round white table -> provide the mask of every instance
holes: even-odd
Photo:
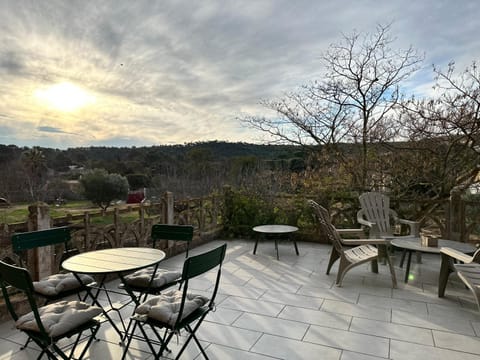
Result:
[[[158,249],[143,247],[126,247],[124,248],[114,248],[91,251],[78,254],[69,258],[62,263],[62,267],[66,270],[72,272],[78,279],[78,274],[83,274],[98,275],[101,277],[95,294],[87,287],[87,292],[95,304],[102,308],[103,313],[123,340],[123,335],[113,320],[108,314],[109,311],[116,311],[120,318],[125,334],[127,329],[120,311],[126,304],[117,308],[110,299],[109,293],[117,293],[117,291],[105,288],[105,280],[109,274],[116,274],[125,286],[124,274],[140,269],[152,266],[157,266],[166,256],[165,252]],[[99,291],[104,291],[109,302],[110,308],[106,310],[97,299]],[[127,289],[127,294],[123,293],[130,296]]]
[[[278,243],[278,239],[286,236],[293,242],[297,257],[299,254],[297,244],[294,237],[290,236],[295,232],[298,231],[298,227],[287,225],[261,225],[253,227],[253,231],[259,234],[263,234],[267,238],[273,238],[275,245],[277,260],[279,260]],[[256,236],[256,239],[253,254],[256,254],[257,244],[258,246],[258,240],[259,236]]]
[[[440,247],[449,247],[467,254],[473,253],[477,250],[473,245],[456,241],[441,239],[438,240],[438,245],[434,247],[421,246],[421,241],[419,237],[413,237],[411,238],[394,239],[391,241],[391,245],[403,249],[408,252],[408,255],[405,273],[404,282],[407,283],[409,275],[411,260],[412,253],[414,252],[433,253],[440,254]],[[403,266],[403,259],[401,265],[401,267]]]

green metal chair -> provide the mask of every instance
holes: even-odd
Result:
[[[69,247],[69,243],[71,238],[70,229],[67,227],[57,227],[49,229],[27,232],[13,234],[11,239],[13,252],[19,257],[20,266],[24,266],[23,260],[27,255],[27,251],[41,247],[61,245],[63,246],[62,260],[75,253]],[[90,275],[80,275],[81,282],[71,273],[65,273],[59,272],[33,282],[35,294],[45,299],[45,304],[64,298],[71,295],[77,295],[80,300],[85,300],[87,296],[86,291],[83,297],[80,295],[87,285],[96,283]]]
[[[169,291],[161,295],[152,297],[136,308],[135,313],[132,318],[135,323],[132,331],[129,335],[123,358],[125,357],[132,339],[135,335],[137,325],[156,360],[160,359],[174,335],[185,329],[189,335],[175,359],[179,358],[193,338],[206,360],[209,359],[195,334],[209,312],[215,308],[215,299],[219,286],[221,275],[221,269],[226,251],[226,244],[219,247],[202,254],[190,257],[185,260],[182,273],[181,284],[182,289]],[[189,281],[194,278],[218,266],[215,284],[209,298],[189,292]],[[146,324],[152,329],[158,339],[151,339],[145,328]],[[165,329],[162,337],[158,329]],[[158,351],[154,347],[159,345]]]
[[[148,294],[157,295],[166,289],[180,282],[182,274],[178,271],[173,271],[162,269],[157,266],[139,270],[131,274],[125,276],[125,283],[119,285],[125,289],[130,295],[138,306],[143,296],[143,302]],[[151,235],[153,242],[153,248],[155,248],[158,241],[164,240],[171,241],[178,241],[186,243],[186,258],[188,257],[190,244],[192,243],[194,228],[190,225],[178,225],[156,224],[152,226]]]
[[[8,310],[14,321],[17,328],[27,334],[42,350],[37,359],[41,359],[45,354],[50,359],[57,359],[57,355],[64,359],[73,359],[73,355],[82,337],[84,331],[89,330],[90,334],[78,359],[82,359],[99,329],[100,322],[94,318],[102,312],[101,308],[79,301],[61,301],[42,306],[38,309],[34,293],[33,281],[28,270],[0,261],[0,283],[4,299]],[[12,292],[12,288],[18,289],[25,294],[31,311],[23,315],[18,313],[18,307],[14,306],[11,297],[18,295]],[[76,336],[68,354],[57,344],[59,340]]]

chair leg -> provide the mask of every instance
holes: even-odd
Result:
[[[391,275],[392,281],[392,286],[393,288],[397,288],[397,283],[395,270],[391,259],[390,256],[387,250],[386,255],[386,260],[388,264]]]
[[[340,255],[333,245],[332,248],[327,268],[326,274],[329,275],[331,268],[337,259],[338,260],[340,257]]]
[[[198,329],[203,321],[208,312],[207,312],[200,318],[198,320],[193,330],[189,324],[185,327],[188,332],[189,332],[189,336],[183,345],[181,349],[177,355],[175,359],[176,360],[180,359],[180,357],[188,345],[192,338],[194,339],[198,347],[206,360],[209,360],[208,356],[207,356],[205,351],[199,341],[195,334],[195,333]]]
[[[453,272],[453,261],[451,257],[445,254],[441,253],[441,265],[439,277],[438,290],[438,297],[444,297],[445,293],[446,286],[448,282],[449,275]]]
[[[349,268],[350,263],[344,258],[346,257],[341,257],[338,271],[337,275],[336,284],[339,287],[343,286],[342,285],[343,279],[345,275]]]

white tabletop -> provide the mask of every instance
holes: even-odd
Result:
[[[253,231],[261,233],[274,234],[278,234],[289,233],[293,232],[298,231],[298,228],[294,226],[284,225],[261,225],[253,228]]]
[[[121,273],[121,272],[132,271],[156,264],[165,258],[165,254],[162,250],[144,247],[130,247],[126,248],[117,248],[97,250],[83,253],[70,257],[61,264],[65,270],[77,273],[92,274]]]

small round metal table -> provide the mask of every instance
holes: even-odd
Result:
[[[293,242],[297,257],[299,254],[297,244],[294,237],[290,236],[295,232],[298,231],[298,228],[294,226],[284,225],[261,225],[253,227],[253,231],[263,235],[267,238],[271,238],[274,240],[277,258],[279,261],[278,243],[278,239],[286,236]],[[254,247],[253,254],[256,254],[257,244],[258,246],[258,240],[259,236],[256,236],[255,246]]]

